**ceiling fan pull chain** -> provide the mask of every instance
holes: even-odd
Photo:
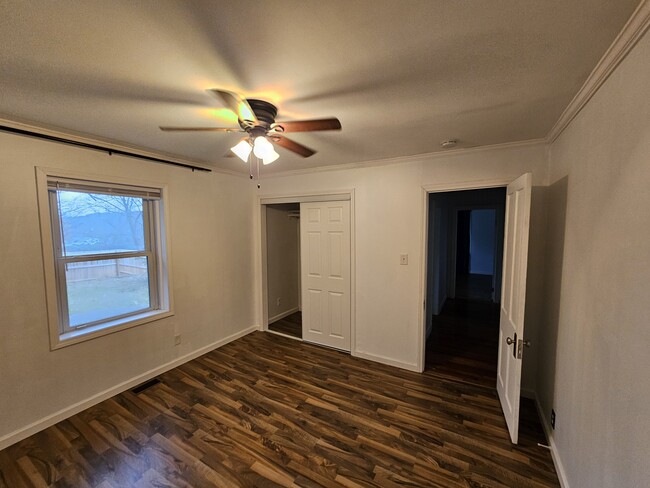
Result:
[[[257,166],[257,188],[259,189],[261,188],[260,179],[260,158],[257,158],[256,156]]]

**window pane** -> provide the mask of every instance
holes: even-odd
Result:
[[[135,258],[109,259],[97,261],[67,263],[66,268],[66,274],[69,320],[70,327],[77,327],[88,323],[138,311],[150,308],[148,265],[148,257],[133,257]]]
[[[70,256],[97,253],[144,250],[143,198],[141,198],[58,190],[58,197],[59,209],[62,228],[62,238],[66,256]]]

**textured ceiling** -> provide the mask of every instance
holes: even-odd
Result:
[[[237,126],[230,112],[204,90],[221,87],[272,101],[280,107],[279,121],[337,116],[344,126],[341,132],[296,134],[291,137],[319,152],[306,160],[278,148],[281,158],[266,171],[282,171],[440,151],[442,139],[459,139],[461,148],[533,139],[545,136],[633,12],[639,0],[402,0],[160,1],[51,1],[0,0],[0,114],[6,118],[33,122],[179,156],[224,169],[246,172],[243,163],[222,156],[240,137],[233,133],[162,133],[158,125]]]

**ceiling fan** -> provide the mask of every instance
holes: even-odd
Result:
[[[204,127],[176,127],[160,126],[162,131],[193,131],[216,132],[243,132],[248,134],[230,150],[245,162],[249,162],[251,152],[265,164],[270,164],[279,157],[273,146],[275,144],[304,157],[311,157],[315,151],[286,137],[284,133],[330,130],[341,130],[341,122],[336,118],[328,118],[311,120],[276,122],[277,110],[276,106],[266,101],[252,98],[246,98],[233,92],[211,88],[209,92],[217,96],[237,115],[240,128]]]

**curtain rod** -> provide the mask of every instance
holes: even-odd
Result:
[[[17,134],[41,139],[49,141],[72,145],[88,149],[106,152],[110,155],[114,154],[166,164],[187,168],[196,171],[210,172],[213,170],[201,167],[160,158],[130,152],[118,149],[113,149],[99,145],[82,142],[67,138],[44,134],[38,132],[2,125],[0,125],[0,130],[3,131]]]

